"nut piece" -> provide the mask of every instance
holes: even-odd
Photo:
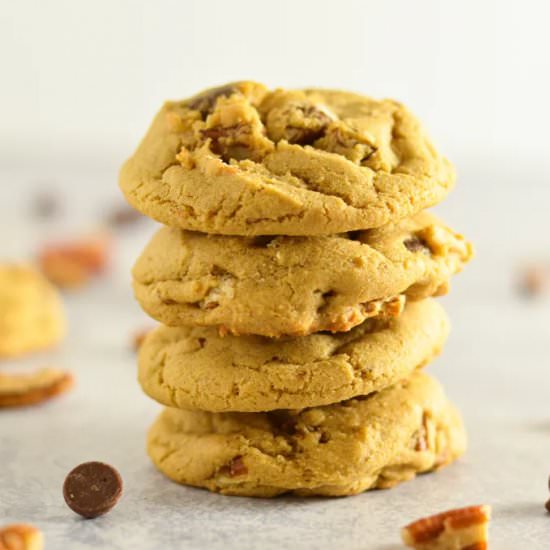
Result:
[[[89,281],[91,277],[102,272],[107,262],[110,240],[105,234],[101,234],[77,241],[61,244],[46,245],[39,255],[39,263],[42,270],[48,279],[61,288],[74,288],[82,286]]]
[[[519,288],[522,294],[529,297],[535,297],[541,295],[550,285],[550,275],[543,265],[529,265],[522,269],[519,278]]]
[[[68,506],[76,513],[86,518],[92,519],[108,512],[116,505],[122,493],[122,479],[116,468],[101,462],[93,461],[81,464],[73,469],[66,477],[63,487],[63,496]]]
[[[144,328],[134,333],[132,340],[132,347],[135,352],[137,352],[140,348],[144,341],[146,337],[152,329],[150,328]]]
[[[220,468],[220,473],[232,477],[240,476],[241,475],[245,475],[248,473],[248,469],[244,463],[242,456],[238,455],[233,458],[228,464]]]
[[[43,550],[43,535],[39,530],[31,525],[25,524],[13,524],[0,528],[0,550]]]
[[[418,520],[404,527],[401,532],[403,541],[406,546],[420,550],[485,550],[488,546],[488,523],[490,519],[491,508],[486,505],[479,505],[452,510]]]
[[[59,369],[49,368],[45,368],[29,374],[24,373],[12,374],[0,374],[0,408],[9,407],[18,407],[32,405],[40,403],[50,399],[67,391],[74,385],[74,379],[72,374]]]

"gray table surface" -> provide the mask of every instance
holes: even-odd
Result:
[[[455,327],[442,356],[428,370],[444,383],[447,392],[463,412],[470,436],[470,449],[462,461],[436,474],[423,476],[389,491],[372,492],[350,498],[301,500],[293,497],[265,500],[225,497],[175,485],[155,471],[144,452],[144,433],[160,407],[144,396],[136,383],[135,357],[128,344],[133,331],[149,324],[131,297],[128,270],[154,228],[148,221],[119,234],[111,274],[83,291],[66,296],[70,330],[64,345],[56,352],[0,365],[1,370],[23,369],[50,364],[71,369],[79,380],[76,389],[65,397],[36,408],[0,412],[0,523],[22,521],[34,523],[45,532],[47,550],[219,548],[284,548],[401,549],[398,527],[420,516],[453,507],[488,502],[494,508],[491,548],[516,550],[550,548],[550,517],[544,511],[550,465],[550,371],[548,345],[550,334],[550,299],[527,300],[514,289],[514,269],[525,260],[550,258],[549,192],[540,169],[527,174],[516,166],[495,174],[485,163],[463,164],[461,184],[439,211],[454,226],[476,241],[479,258],[455,281],[450,295],[443,299]],[[37,173],[27,169],[0,173],[0,202],[1,258],[29,259],[41,241],[53,235],[73,235],[92,227],[117,197],[113,169],[82,176],[81,171],[51,169]],[[77,463],[92,459],[107,461],[119,469],[125,481],[124,497],[111,513],[92,522],[79,519],[65,505],[60,490],[66,473]],[[28,215],[28,201],[33,189],[44,182],[63,195],[64,212],[58,221],[37,223]]]

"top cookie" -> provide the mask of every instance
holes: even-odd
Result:
[[[376,100],[349,92],[313,89],[268,91],[263,85],[251,82],[239,82],[208,90],[187,100],[165,103],[135,154],[123,165],[119,184],[128,201],[141,212],[169,226],[211,233],[234,235],[320,235],[377,227],[413,214],[442,200],[454,183],[454,171],[449,162],[437,153],[419,123],[405,107],[392,100]]]

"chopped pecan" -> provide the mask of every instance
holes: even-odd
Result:
[[[37,404],[48,400],[69,390],[74,384],[74,377],[69,373],[59,369],[47,368],[28,374],[23,373],[13,374],[0,374],[0,408],[14,407],[18,407]]]
[[[491,509],[486,504],[458,509],[452,510],[418,520],[404,527],[401,532],[403,541],[406,546],[420,550],[446,550],[450,548],[458,550],[482,550],[488,547],[488,527]]]
[[[336,122],[331,122],[326,129],[323,136],[313,144],[316,148],[339,154],[344,156],[353,162],[360,165],[367,165],[370,158],[376,153],[377,149],[374,143],[374,138],[356,130],[341,121]]]
[[[188,108],[194,110],[199,111],[203,117],[204,117],[213,111],[215,105],[218,98],[230,96],[239,91],[237,87],[233,84],[223,86],[210,89],[197,95],[190,99],[186,106]]]
[[[519,288],[522,294],[529,297],[535,297],[541,295],[550,285],[550,274],[545,266],[533,264],[527,266],[521,270],[519,280]]]
[[[148,334],[150,333],[152,329],[148,328],[146,329],[141,329],[138,331],[134,333],[132,340],[132,346],[133,350],[137,352],[139,350]]]
[[[50,281],[62,288],[74,288],[84,285],[94,276],[102,272],[107,263],[110,241],[107,235],[103,234],[66,243],[49,245],[45,246],[39,255],[39,263],[42,271]]]
[[[42,550],[44,547],[43,540],[43,536],[40,530],[29,524],[12,524],[0,528],[0,550]]]
[[[426,242],[418,236],[414,235],[406,239],[403,243],[406,248],[411,252],[415,253],[420,252],[429,254],[431,252]]]
[[[244,463],[242,456],[238,455],[233,458],[229,463],[225,465],[220,468],[220,473],[233,477],[244,475],[248,474],[248,469]]]
[[[267,135],[272,141],[277,142],[284,139],[290,143],[305,145],[310,145],[324,135],[324,131],[328,125],[335,117],[327,109],[305,101],[291,101],[281,106],[273,108],[267,115],[266,124]]]
[[[425,451],[429,449],[429,415],[425,410],[422,416],[422,422],[420,427],[418,431],[415,435],[415,442],[414,447],[415,451],[420,452]]]

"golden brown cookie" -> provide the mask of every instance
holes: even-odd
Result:
[[[37,271],[29,266],[2,264],[0,268],[0,357],[10,357],[50,347],[58,343],[64,335],[65,329],[65,321],[59,294],[53,286]]]
[[[319,333],[303,337],[276,340],[258,336],[219,336],[215,329],[195,327],[158,327],[147,336],[139,351],[139,381],[147,394],[161,403],[174,407],[212,411],[233,411],[250,412],[324,405],[377,391],[396,382],[430,361],[441,349],[449,331],[448,320],[442,307],[432,299],[409,303],[402,316],[389,320],[368,320],[346,333],[333,334]]]
[[[50,368],[45,368],[31,373],[20,373],[14,374],[0,373],[0,408],[15,407],[20,407],[38,404],[44,402],[70,390],[74,384],[74,377],[69,373],[60,369]]]
[[[437,153],[420,124],[406,108],[393,100],[376,100],[351,92],[317,89],[268,91],[263,85],[251,82],[238,82],[208,90],[189,99],[165,104],[133,156],[123,166],[120,176],[120,186],[130,204],[143,213],[169,226],[211,233],[234,235],[322,235],[375,227],[412,215],[442,200],[454,184],[454,171],[449,162]]]
[[[222,333],[257,334],[266,336],[305,335],[319,331],[346,331],[370,317],[400,314],[406,297],[414,300],[445,293],[451,276],[462,269],[472,256],[472,246],[460,235],[456,234],[431,214],[424,212],[383,228],[332,236],[309,237],[254,237],[250,238],[208,235],[163,227],[145,249],[133,268],[134,288],[137,299],[148,314],[163,323],[172,326],[185,325],[218,326]]]
[[[232,495],[270,497],[289,492],[305,496],[319,495],[334,496],[352,495],[369,489],[390,487],[414,477],[417,473],[429,471],[450,463],[465,451],[466,437],[460,416],[447,399],[438,383],[426,375],[418,373],[378,393],[328,406],[295,411],[282,410],[265,413],[213,413],[165,409],[149,431],[148,452],[156,467],[174,481]]]

